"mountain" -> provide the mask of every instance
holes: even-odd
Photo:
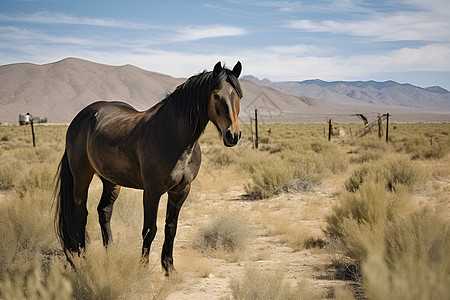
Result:
[[[57,62],[41,65],[23,63],[0,66],[0,104],[2,108],[0,112],[0,122],[17,123],[19,114],[24,114],[28,112],[35,116],[46,116],[51,123],[59,122],[68,123],[85,106],[97,100],[120,100],[125,101],[139,110],[145,110],[157,103],[186,79],[182,78],[174,78],[170,76],[141,69],[131,65],[117,66],[109,66],[75,58],[67,58]],[[323,104],[321,100],[314,99],[307,97],[297,97],[293,95],[283,93],[275,89],[259,85],[247,80],[240,80],[245,95],[241,103],[241,121],[249,122],[248,117],[253,114],[254,109],[260,109],[260,116],[268,120],[287,114],[292,114],[319,109]]]
[[[298,82],[273,82],[267,79],[260,80],[255,77],[249,76],[244,78],[246,79],[265,86],[273,88],[283,92],[298,96],[306,96],[323,100],[333,103],[350,105],[357,104],[363,104],[417,108],[430,110],[441,110],[450,111],[450,92],[438,86],[422,88],[409,84],[400,84],[394,81],[379,82],[373,81],[342,81],[328,82],[320,80],[309,80]]]
[[[29,113],[35,116],[46,117],[50,123],[69,123],[84,106],[99,100],[123,100],[139,110],[145,110],[157,103],[186,79],[173,77],[158,73],[147,71],[131,65],[111,66],[74,58],[68,58],[57,62],[41,65],[23,63],[0,66],[0,123],[17,124],[19,114]],[[336,121],[358,121],[354,112],[371,111],[376,116],[377,112],[394,112],[393,106],[384,105],[398,102],[394,92],[390,92],[391,98],[389,102],[383,98],[369,98],[373,101],[355,100],[357,95],[365,99],[376,90],[381,94],[386,89],[394,88],[399,98],[410,92],[411,85],[401,85],[400,90],[394,82],[389,83],[390,87],[378,87],[373,83],[354,83],[353,87],[345,83],[327,83],[323,81],[312,81],[305,83],[288,82],[284,83],[274,83],[267,79],[261,81],[254,77],[244,77],[240,80],[244,94],[241,104],[240,121],[249,124],[250,118],[258,108],[258,119],[262,122],[324,122],[331,117],[340,119]],[[449,121],[448,108],[444,112],[438,111],[425,113],[421,110],[402,107],[393,114],[394,121]],[[435,95],[423,97],[434,107],[441,105],[442,100],[450,94],[441,88],[432,87],[427,90],[414,87],[414,91],[419,90],[426,95]],[[345,97],[341,95],[347,93]]]

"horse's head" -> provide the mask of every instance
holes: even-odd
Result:
[[[233,70],[229,70],[223,67],[219,61],[215,66],[212,75],[218,84],[216,88],[214,88],[210,96],[208,111],[208,116],[209,118],[217,128],[223,139],[224,145],[231,148],[237,144],[241,136],[241,132],[239,128],[239,122],[238,118],[240,107],[240,100],[243,95],[238,78],[242,69],[241,63],[239,62],[234,66]]]

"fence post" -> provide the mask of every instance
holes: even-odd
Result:
[[[258,149],[258,124],[257,109],[255,109],[255,148]]]
[[[378,137],[381,138],[382,136],[382,117],[379,113],[378,115]]]
[[[250,116],[250,126],[251,134],[252,144],[252,148],[253,150],[255,145],[254,142],[253,127],[253,119],[251,115],[251,113],[249,114]]]
[[[388,132],[389,126],[389,118],[390,114],[388,112],[386,115],[386,143],[389,143],[389,130]]]
[[[329,129],[328,136],[328,141],[332,140],[331,139],[332,129],[332,119],[329,119],[328,121],[329,127],[328,125]]]
[[[31,115],[30,120],[30,122],[32,134],[33,143],[33,147],[36,147],[35,136],[33,121],[33,117]]]

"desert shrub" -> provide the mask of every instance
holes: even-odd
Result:
[[[56,240],[53,228],[53,215],[51,211],[51,203],[52,193],[49,191],[35,191],[32,195],[28,195],[24,198],[20,198],[15,194],[10,194],[1,205],[0,214],[0,234],[1,238],[0,249],[0,278],[2,273],[13,268],[13,266],[20,266],[18,257],[22,257],[25,262],[31,259],[40,253],[52,253],[56,246]]]
[[[446,253],[450,245],[449,222],[441,219],[429,210],[425,209],[414,211],[411,207],[411,197],[406,188],[400,188],[394,193],[385,190],[384,185],[380,183],[365,183],[354,193],[344,193],[341,197],[341,202],[339,206],[333,207],[331,215],[327,216],[326,234],[330,237],[336,238],[344,254],[355,261],[356,266],[362,265],[363,284],[369,299],[441,299],[446,292],[444,286],[448,286],[449,281],[450,259]]]
[[[402,185],[411,188],[418,184],[423,180],[424,176],[419,166],[412,162],[407,160],[401,159],[390,161],[385,164],[385,172],[384,174],[386,182],[386,187],[391,190],[395,190],[398,185]]]
[[[321,155],[312,152],[301,155],[297,153],[293,152],[286,152],[281,155],[283,160],[287,162],[293,169],[293,176],[289,182],[284,186],[284,190],[289,192],[296,191],[303,191],[311,190],[321,182],[322,176],[326,171],[325,165],[322,159],[320,159]]]
[[[428,145],[417,148],[412,151],[411,152],[411,159],[440,159],[444,157],[449,151],[448,147],[446,147],[440,144],[434,145]]]
[[[398,217],[388,223],[385,229],[385,248],[380,251],[368,250],[368,256],[363,265],[363,271],[367,296],[371,299],[444,299],[448,297],[448,287],[450,283],[450,258],[447,253],[450,246],[450,238],[449,223],[425,208],[404,217]]]
[[[15,159],[4,159],[0,160],[0,191],[2,190],[4,191],[13,188],[18,179],[21,170],[23,166],[23,164],[17,160]]]
[[[362,184],[369,181],[376,182],[381,182],[385,179],[383,177],[384,169],[380,164],[376,163],[365,163],[355,170],[352,173],[345,183],[345,186],[348,191],[354,192],[359,189]]]
[[[55,168],[52,168],[52,166],[47,164],[31,164],[24,170],[15,186],[16,191],[18,192],[21,197],[23,197],[28,194],[31,194],[37,191],[52,191],[54,187],[53,184],[55,173]]]
[[[448,134],[444,131],[440,131],[436,129],[433,130],[431,125],[427,125],[430,127],[427,131],[423,132],[423,129],[417,130],[413,133],[410,133],[395,143],[395,149],[399,152],[405,152],[411,155],[411,159],[439,159],[443,158],[446,154],[450,152],[449,140]]]
[[[394,201],[401,198],[391,194],[386,193],[384,185],[370,182],[365,184],[355,193],[348,192],[341,194],[340,205],[332,207],[332,213],[326,217],[326,227],[325,232],[328,236],[339,239],[343,243],[345,255],[360,261],[367,256],[365,244],[374,244],[380,237],[381,228],[385,226],[389,212],[394,213]]]
[[[83,258],[75,257],[74,262],[76,268],[76,272],[71,269],[67,269],[65,273],[72,283],[73,289],[73,295],[75,299],[165,299],[170,291],[169,282],[163,282],[160,276],[156,276],[151,270],[155,269],[155,266],[142,267],[138,251],[125,245],[119,245],[113,244],[106,250],[100,242],[88,246]]]
[[[0,297],[3,299],[60,299],[64,300],[72,299],[72,287],[70,281],[64,276],[59,268],[54,266],[54,264],[49,268],[44,268],[37,259],[40,256],[36,256],[33,261],[29,261],[25,263],[25,272],[11,272],[5,275],[2,281],[0,281]]]
[[[323,299],[327,294],[322,290],[312,288],[305,280],[298,282],[293,288],[289,283],[284,281],[284,275],[281,271],[271,272],[257,270],[256,268],[248,268],[243,279],[235,279],[231,281],[230,286],[233,299],[240,299],[244,300],[257,299],[272,299],[276,300],[293,299]]]
[[[323,159],[325,162],[325,166],[334,174],[339,174],[347,170],[348,166],[348,162],[347,158],[343,155],[341,155],[337,149],[334,149],[323,154]]]
[[[272,154],[266,154],[268,155],[261,158],[247,163],[247,169],[249,170],[252,181],[245,188],[249,198],[254,199],[261,199],[270,197],[281,192],[286,185],[294,178],[294,170],[293,166],[276,155]]]
[[[327,141],[319,140],[321,141],[315,141],[311,143],[311,148],[315,153],[319,153],[328,152],[335,148],[335,145]]]
[[[373,150],[364,150],[360,152],[359,152],[357,156],[351,159],[351,162],[354,163],[362,163],[379,160],[382,156],[382,153],[384,152]]]
[[[235,250],[244,248],[249,240],[250,230],[243,217],[234,213],[229,212],[221,214],[213,221],[200,229],[198,234],[194,242],[194,247],[198,250],[205,252],[217,250],[235,251]]]
[[[411,189],[424,179],[423,171],[414,163],[410,161],[402,159],[394,159],[392,160],[388,160],[381,162],[374,162],[366,163],[362,165],[352,173],[348,180],[345,182],[345,186],[348,191],[356,191],[363,183],[371,181],[384,183],[387,189],[391,190],[395,190],[399,185],[403,185]]]
[[[212,161],[214,165],[219,166],[226,166],[231,164],[237,161],[236,154],[234,149],[225,148],[221,146],[219,147],[212,147],[206,151],[203,151],[205,158],[206,158]]]

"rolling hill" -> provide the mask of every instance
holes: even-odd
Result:
[[[166,93],[173,91],[175,87],[186,80],[140,69],[131,65],[117,66],[109,66],[74,58],[68,58],[57,62],[43,65],[37,65],[25,63],[0,66],[0,103],[1,107],[0,118],[1,122],[17,123],[19,114],[30,113],[36,116],[46,116],[50,122],[70,122],[77,112],[90,103],[99,100],[124,100],[139,110],[144,110],[152,106],[165,97]],[[263,106],[265,110],[277,113],[282,112],[294,112],[311,107],[298,97],[280,92],[274,89],[258,85],[250,81],[242,80],[242,84],[246,99],[241,102],[242,118],[254,107]]]
[[[127,102],[139,110],[144,110],[156,104],[177,86],[187,80],[144,70],[131,65],[115,66],[104,65],[76,58],[67,58],[57,62],[41,65],[23,63],[0,66],[0,123],[17,124],[19,114],[29,113],[35,116],[45,116],[50,123],[68,123],[83,107],[97,100],[121,100]],[[449,93],[442,88],[433,87],[426,89],[412,88],[421,97],[413,101],[405,96],[411,94],[410,87],[391,83],[391,87],[386,86],[380,89],[370,84],[366,86],[350,86],[344,83],[325,84],[325,82],[315,81],[308,83],[273,83],[267,80],[260,81],[253,77],[249,76],[240,79],[245,96],[241,102],[240,122],[249,122],[249,118],[253,113],[254,109],[258,109],[263,122],[283,121],[306,122],[324,121],[331,115],[351,116],[356,111],[396,111],[397,121],[449,121]],[[383,95],[385,90],[390,90],[389,97]],[[345,121],[359,121],[353,117]],[[424,108],[434,111],[424,113]]]

